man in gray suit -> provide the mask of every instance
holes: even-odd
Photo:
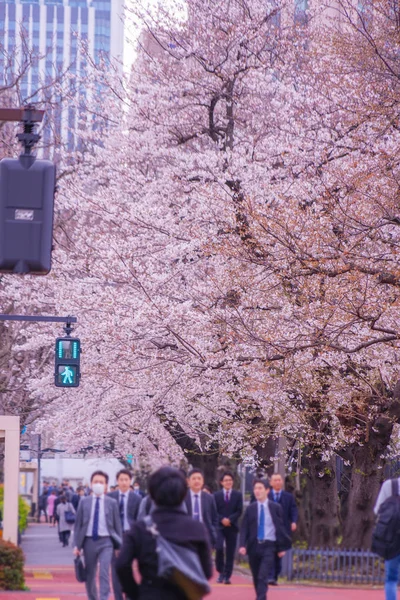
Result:
[[[117,501],[120,516],[122,531],[128,531],[136,520],[138,515],[138,511],[141,503],[141,496],[137,495],[134,491],[130,489],[132,479],[132,475],[130,471],[126,469],[122,469],[117,473],[116,477],[118,489],[108,494],[111,498]],[[114,554],[112,561],[112,581],[115,600],[123,600],[123,593],[115,568],[116,558]]]
[[[95,471],[91,477],[92,496],[83,497],[79,503],[74,530],[74,554],[78,557],[83,550],[86,568],[86,592],[89,600],[98,600],[96,581],[97,564],[99,565],[100,587],[100,600],[108,600],[110,593],[109,571],[111,562],[115,549],[120,549],[122,542],[122,530],[117,501],[106,495],[109,478],[107,474],[101,471]]]
[[[192,516],[194,519],[204,523],[209,533],[210,543],[214,549],[216,545],[218,523],[219,525],[217,509],[213,495],[203,491],[204,481],[204,477],[203,472],[199,469],[193,469],[189,472],[188,479],[188,485],[189,489],[185,500],[188,514]]]

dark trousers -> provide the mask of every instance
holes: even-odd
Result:
[[[42,511],[44,513],[45,517],[45,522],[48,523],[48,521],[47,508],[40,508],[38,512],[38,522],[40,523]]]
[[[62,542],[63,546],[67,546],[69,542],[70,535],[71,531],[67,530],[65,531],[60,532],[60,541]]]
[[[276,552],[276,543],[274,542],[265,541],[265,542],[256,545],[251,553],[249,551],[249,561],[252,574],[254,587],[256,591],[256,600],[267,600],[268,581],[270,577],[271,570],[273,569]]]
[[[112,561],[111,564],[112,584],[114,595],[115,600],[122,600],[124,599],[124,595],[122,589],[115,567],[116,559],[117,558],[115,553],[113,553]]]
[[[278,555],[276,552],[275,557],[274,563],[272,566],[269,579],[271,581],[277,581],[282,569],[282,560]]]
[[[233,571],[234,561],[237,543],[238,532],[230,527],[224,527],[217,530],[216,558],[216,569],[225,579],[230,579]],[[225,551],[224,548],[224,542],[225,544]]]

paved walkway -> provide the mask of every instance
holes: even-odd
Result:
[[[57,531],[44,524],[32,524],[23,538],[22,546],[26,557],[26,584],[30,591],[23,592],[0,592],[0,600],[87,600],[83,584],[79,584],[75,579],[72,563],[72,548],[62,548],[58,540]],[[383,590],[331,588],[321,588],[310,586],[282,585],[275,588],[271,588],[268,594],[268,600],[384,600]],[[209,600],[254,600],[255,594],[249,578],[241,575],[234,575],[231,586],[214,584]]]

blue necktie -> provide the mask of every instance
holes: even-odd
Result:
[[[275,502],[279,502],[280,497],[280,493],[278,492],[276,493],[274,493],[275,498]]]
[[[120,496],[120,500],[119,509],[121,522],[122,530],[124,530],[124,498],[125,498],[124,494],[121,494]]]
[[[200,521],[199,506],[199,499],[198,495],[195,495],[194,498],[195,498],[194,505],[194,509],[193,518],[198,521]]]
[[[100,497],[97,497],[96,500],[94,515],[93,523],[92,538],[96,542],[99,538],[99,523],[100,503]]]
[[[261,504],[260,509],[259,519],[258,530],[258,536],[257,536],[260,541],[264,540],[265,530],[265,517],[264,506],[265,505]]]

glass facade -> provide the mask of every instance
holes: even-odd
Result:
[[[84,43],[96,64],[110,60],[114,50],[114,57],[122,58],[123,25],[122,20],[122,1],[119,5],[120,0],[0,0],[0,48],[5,49],[0,54],[0,85],[10,82],[21,68],[27,67],[21,77],[18,89],[19,103],[48,101],[53,108],[49,108],[46,115],[49,125],[43,132],[42,139],[44,148],[49,147],[53,140],[62,142],[71,150],[77,147],[79,138],[78,132],[79,124],[85,121],[84,108],[88,93],[84,86],[76,83],[85,79],[88,67],[87,58],[81,50],[80,45]],[[61,93],[59,87],[50,85],[67,72],[78,77],[68,79],[68,88]],[[77,109],[70,107],[71,103],[62,100],[65,94],[76,99]],[[113,15],[115,20],[113,29],[112,21]]]
[[[307,11],[309,7],[309,3],[308,0],[295,0],[295,22],[299,23],[300,24],[306,24],[307,22]]]

